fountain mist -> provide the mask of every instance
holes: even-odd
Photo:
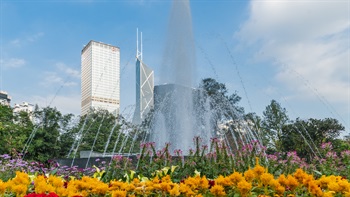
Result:
[[[192,88],[195,77],[195,54],[194,39],[192,27],[192,23],[189,0],[178,0],[173,2],[169,23],[166,44],[162,64],[160,80],[163,85],[155,86],[155,113],[152,126],[151,138],[150,140],[155,142],[158,148],[164,147],[164,143],[170,143],[170,150],[180,149],[185,150],[185,154],[193,145],[193,137],[200,136],[209,142],[211,134],[203,134],[204,130],[210,131],[208,126],[209,122],[205,120],[203,112],[199,116],[197,103],[199,98],[200,91]]]

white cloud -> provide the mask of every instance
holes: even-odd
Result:
[[[10,43],[12,46],[19,47],[21,46],[21,43],[20,39],[17,39],[10,41]]]
[[[74,81],[69,80],[69,78],[67,78],[65,79],[61,77],[59,73],[55,72],[44,72],[43,81],[42,80],[41,85],[45,87],[49,87],[53,85],[63,86],[67,87],[74,86],[78,85],[78,83]]]
[[[16,58],[11,58],[9,59],[4,59],[2,60],[1,58],[0,62],[2,66],[2,68],[7,69],[14,68],[18,68],[23,66],[27,63],[26,62],[24,59]]]
[[[243,45],[251,47],[259,46],[259,50],[256,54],[256,58],[262,60],[277,60],[276,64],[278,72],[275,78],[286,86],[295,93],[295,98],[310,98],[316,93],[320,95],[324,95],[328,100],[339,103],[348,104],[349,78],[350,80],[349,65],[349,37],[348,37],[350,25],[349,14],[350,10],[347,1],[289,1],[285,0],[275,1],[260,1],[256,0],[251,2],[250,7],[250,15],[248,20],[244,22],[239,31],[235,33],[235,37],[239,39]]]
[[[34,42],[38,40],[40,37],[44,36],[44,33],[42,32],[38,32],[38,33],[31,35],[26,38],[26,40],[30,42]]]
[[[49,87],[53,85],[69,87],[77,86],[79,84],[80,80],[80,73],[79,71],[72,68],[61,62],[59,62],[54,64],[54,68],[56,68],[52,71],[45,71],[42,77],[43,77],[41,84],[41,85],[45,87]]]
[[[80,79],[80,71],[74,69],[70,67],[63,63],[59,62],[60,63],[56,63],[56,67],[61,71],[68,75],[69,76],[75,78]]]

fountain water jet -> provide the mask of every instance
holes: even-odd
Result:
[[[155,142],[158,148],[164,147],[164,144],[169,142],[171,151],[178,149],[189,150],[193,145],[193,137],[200,136],[209,142],[211,135],[210,133],[203,133],[204,129],[208,131],[210,130],[206,122],[198,113],[199,110],[197,102],[199,97],[200,91],[193,89],[193,83],[195,76],[195,49],[189,0],[180,0],[178,1],[173,1],[169,24],[165,50],[162,63],[162,67],[160,76],[160,80],[163,85],[156,86],[154,90],[155,96],[155,111],[150,139]]]

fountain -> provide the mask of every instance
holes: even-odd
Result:
[[[189,150],[193,145],[193,137],[198,136],[203,137],[205,141],[209,141],[211,137],[210,128],[203,113],[200,109],[199,105],[200,91],[193,88],[193,84],[195,71],[195,51],[189,0],[182,0],[178,1],[173,1],[170,17],[166,43],[164,53],[160,78],[162,85],[155,86],[154,91],[154,117],[151,131],[150,140],[155,142],[158,148],[164,147],[164,143],[170,143],[170,148],[171,152],[177,149]]]
[[[155,143],[156,149],[160,150],[166,146],[164,145],[169,143],[168,149],[171,154],[180,149],[184,155],[189,155],[189,151],[196,148],[193,140],[198,136],[201,138],[201,144],[210,146],[211,138],[219,136],[220,140],[225,140],[226,144],[238,147],[238,143],[245,143],[254,139],[254,136],[247,136],[246,134],[250,135],[248,127],[244,126],[244,121],[242,115],[239,115],[227,98],[223,98],[221,94],[208,96],[206,92],[198,88],[194,88],[195,70],[195,55],[194,38],[192,29],[190,7],[189,0],[179,0],[173,2],[164,54],[162,64],[162,69],[159,76],[161,84],[154,87],[154,107],[151,113],[152,117],[148,119],[147,128],[149,135],[147,140]],[[136,129],[123,129],[122,126],[115,137],[117,125],[125,125],[125,123],[116,121],[113,125],[104,146],[103,154],[101,153],[101,157],[109,157],[112,155],[120,155],[128,157],[138,152],[134,149],[136,139],[142,144],[145,139],[143,131]],[[78,134],[80,140],[76,141],[73,145],[68,155],[72,153],[73,157],[71,164],[73,167],[75,160],[75,156],[79,147],[85,131],[90,129],[87,124],[87,115]],[[98,124],[97,131],[91,150],[87,152],[87,159],[86,166],[88,166],[90,161],[90,157],[94,156],[96,138],[98,138],[101,125],[103,125],[104,115]],[[107,148],[112,144],[113,150],[107,154]],[[243,128],[240,132],[235,132],[233,128]],[[128,149],[125,145],[130,141]],[[231,114],[229,117],[225,114]],[[131,130],[135,131],[133,134]],[[230,147],[231,150],[235,148]]]

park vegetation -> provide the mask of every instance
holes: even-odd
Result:
[[[230,95],[225,85],[210,78],[201,80],[199,88],[205,92],[205,97],[209,98],[209,105],[214,115],[211,120],[213,124],[213,132],[217,134],[217,138],[212,139],[211,144],[202,144],[200,135],[194,139],[195,149],[184,155],[180,149],[170,154],[167,143],[162,150],[156,150],[155,145],[147,140],[150,119],[146,119],[141,126],[133,125],[121,116],[117,117],[105,110],[95,110],[83,117],[76,117],[72,114],[63,114],[55,108],[50,107],[40,108],[36,106],[32,115],[25,112],[14,114],[9,106],[0,105],[0,196],[25,196],[29,197],[40,196],[214,196],[350,196],[350,136],[340,137],[345,128],[334,118],[317,119],[313,118],[291,120],[286,109],[276,100],[271,100],[260,117],[254,113],[245,113],[244,107],[238,106],[241,98],[236,92]],[[61,158],[78,158],[81,150],[105,153],[119,153],[119,155],[112,157],[110,163],[101,162],[92,168],[79,169],[75,166],[60,166],[52,159]],[[255,140],[248,141],[241,133],[240,126],[237,122],[245,122]],[[121,153],[134,154],[137,157],[122,157]],[[224,134],[225,140],[219,139]]]

